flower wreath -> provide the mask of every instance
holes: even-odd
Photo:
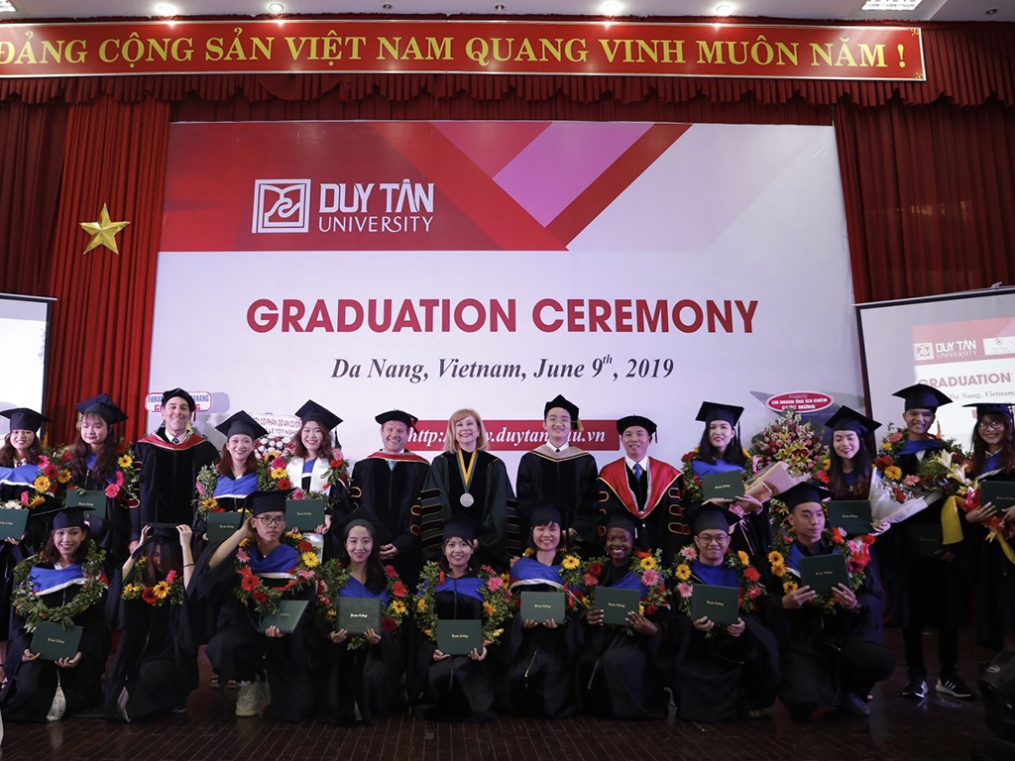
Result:
[[[965,456],[954,440],[930,436],[944,445],[941,449],[928,451],[920,463],[917,474],[904,476],[900,463],[900,451],[907,441],[907,433],[890,422],[887,426],[887,433],[877,450],[874,465],[882,480],[883,485],[887,488],[896,502],[903,503],[917,496],[916,492],[944,492],[946,497],[956,494],[960,486],[968,482],[965,475],[967,464]]]
[[[823,530],[822,539],[833,548],[833,553],[846,555],[851,588],[855,591],[861,588],[865,580],[866,568],[870,561],[869,546],[875,542],[875,536],[866,535],[847,541],[839,528]],[[772,574],[781,581],[784,594],[788,594],[799,588],[798,582],[792,577],[786,579],[789,569],[786,563],[786,558],[795,539],[790,530],[778,531],[772,549],[767,556]],[[807,604],[834,611],[836,604],[834,594],[829,592]]]
[[[649,551],[637,551],[632,558],[630,568],[641,584],[649,590],[641,602],[640,611],[643,615],[651,615],[657,612],[660,607],[669,607],[669,600],[665,582],[670,576],[669,570],[663,567],[660,550]],[[608,562],[607,558],[601,557],[588,561],[583,580],[587,589],[591,591],[591,601],[586,603],[587,607],[594,606],[594,588],[598,586],[600,578]],[[628,634],[634,634],[629,626],[625,628]]]
[[[150,606],[159,607],[167,603],[174,605],[182,604],[185,591],[183,581],[183,576],[174,569],[168,572],[166,579],[148,587],[139,581],[124,585],[121,594],[122,600],[131,601],[139,599]],[[147,557],[140,557],[135,564],[135,578],[142,579],[142,572],[147,562]]]
[[[49,456],[44,454],[39,456],[37,463],[38,472],[29,489],[24,490],[19,497],[19,501],[10,500],[3,505],[8,509],[34,509],[44,504],[47,497],[55,497],[59,489],[71,481],[71,473],[67,468],[61,469],[54,464]]]
[[[202,467],[198,474],[196,488],[197,495],[196,504],[198,517],[203,520],[207,520],[208,513],[224,512],[214,495],[219,479],[219,472],[215,464],[209,464]]]
[[[119,469],[116,475],[116,481],[105,488],[106,497],[116,497],[123,506],[136,508],[139,504],[140,482],[140,462],[136,461],[131,452],[131,448],[122,440],[117,450],[119,455],[117,462]]]
[[[338,613],[339,592],[347,586],[351,577],[350,568],[336,559],[324,563],[319,572],[317,590],[318,614],[329,627],[333,629]],[[408,611],[406,600],[408,591],[392,565],[384,565],[389,603],[382,613],[381,627],[384,632],[393,633],[400,627]],[[346,643],[348,649],[357,649],[363,646],[366,641],[365,634],[350,635]]]
[[[15,588],[12,597],[12,604],[18,615],[24,618],[27,631],[32,632],[40,621],[50,621],[58,623],[65,629],[70,630],[74,625],[74,619],[80,614],[101,601],[108,586],[108,579],[102,571],[102,567],[105,560],[105,552],[98,547],[94,540],[90,540],[82,570],[86,581],[76,596],[64,605],[53,607],[46,606],[41,596],[35,593],[30,580],[30,571],[43,560],[40,555],[35,555],[18,564],[14,570]]]
[[[693,472],[693,463],[697,458],[701,447],[696,447],[681,457],[683,480],[682,493],[685,503],[700,503],[703,497],[703,490],[701,478]],[[751,454],[744,448],[743,454],[748,464],[742,471],[742,478],[745,485],[753,475],[755,470]]]
[[[749,556],[743,551],[734,552],[728,549],[722,565],[737,571],[739,575],[739,607],[742,612],[748,614],[758,612],[758,598],[766,593],[759,571],[751,565]],[[695,583],[692,579],[691,563],[699,558],[695,546],[687,545],[681,549],[673,573],[676,580],[677,602],[678,610],[689,617],[691,616],[691,600]],[[725,627],[714,627],[705,633],[708,639],[721,634],[728,634]]]
[[[499,575],[490,566],[482,565],[476,575],[483,581],[480,587],[480,593],[483,598],[483,613],[482,635],[485,641],[496,642],[504,632],[504,625],[511,617],[515,610],[509,586],[509,574]],[[437,640],[437,627],[438,621],[435,602],[436,587],[445,581],[446,575],[437,562],[428,560],[421,573],[416,598],[415,618],[418,628],[435,644]]]
[[[234,596],[244,604],[253,604],[257,613],[263,616],[277,613],[282,596],[291,590],[304,588],[317,582],[317,575],[313,569],[320,565],[320,560],[312,544],[297,531],[286,531],[281,538],[281,542],[298,550],[300,561],[292,572],[297,577],[280,586],[270,586],[249,567],[250,556],[248,551],[254,544],[255,540],[248,538],[241,541],[236,553],[235,570],[241,582],[233,588]]]
[[[560,573],[561,579],[565,587],[566,608],[573,611],[577,603],[585,605],[586,601],[583,592],[585,584],[585,575],[580,557],[563,549],[558,549],[554,560],[559,559],[561,568]],[[532,558],[536,553],[534,549],[530,547],[523,552],[523,557]]]

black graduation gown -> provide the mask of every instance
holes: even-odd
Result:
[[[363,507],[369,508],[382,523],[392,538],[392,543],[398,550],[398,555],[388,562],[395,568],[400,578],[415,581],[421,570],[420,537],[420,495],[430,469],[429,462],[396,461],[392,470],[387,459],[376,457],[358,461],[353,469],[350,497],[353,510]]]
[[[208,565],[216,545],[211,545],[197,562],[191,592],[197,601],[219,610],[215,633],[208,642],[204,652],[222,681],[246,681],[266,677],[272,699],[265,715],[277,720],[295,723],[307,718],[314,709],[313,670],[319,638],[313,625],[314,585],[288,593],[285,599],[306,599],[310,602],[293,634],[271,639],[260,631],[260,618],[252,606],[243,605],[232,593],[233,585],[240,583],[234,567],[235,552],[213,569]]]
[[[977,585],[977,640],[981,645],[999,653],[1004,647],[1005,632],[1015,629],[1015,566],[1007,559],[998,543],[987,541],[988,531],[980,524],[962,523]],[[1003,473],[999,472],[981,479],[988,480],[1015,481],[1015,473]]]
[[[501,673],[499,694],[501,705],[506,712],[516,715],[555,719],[573,715],[577,709],[573,671],[575,622],[573,614],[567,614],[564,622],[559,622],[555,630],[540,625],[526,630],[521,614],[515,614],[506,629],[503,650],[504,667]],[[561,591],[557,587],[547,584],[525,585],[524,591]]]
[[[316,718],[327,723],[341,725],[352,725],[356,724],[355,711],[358,706],[363,725],[374,725],[397,707],[402,665],[401,632],[380,631],[381,641],[375,645],[365,643],[354,649],[349,649],[345,643],[336,644],[327,639],[329,628],[321,625],[318,618],[318,629],[325,639],[321,646],[318,672],[320,680],[316,711]]]
[[[125,710],[128,721],[143,721],[185,705],[190,692],[198,686],[197,645],[191,626],[190,605],[186,600],[180,605],[166,604],[156,607],[147,604],[142,600],[123,601],[122,594],[124,583],[122,572],[118,571],[110,587],[106,608],[106,618],[110,629],[121,631],[113,667],[107,679],[105,714],[110,720],[123,720],[116,708],[122,693],[126,688]],[[141,581],[134,567],[126,583]]]
[[[467,656],[452,656],[436,662],[433,658],[437,646],[420,632],[417,632],[416,663],[407,684],[410,701],[427,719],[476,722],[497,719],[494,709],[496,694],[496,672],[497,648],[491,645],[484,661],[475,661]],[[435,608],[439,619],[483,619],[482,603],[473,597],[449,591],[435,592]]]
[[[52,662],[39,659],[27,662],[22,661],[23,652],[30,647],[33,634],[26,631],[23,620],[15,615],[12,622],[17,628],[9,647],[5,666],[8,682],[0,697],[0,711],[5,722],[45,722],[56,692],[58,680],[66,699],[66,716],[99,705],[102,699],[102,677],[109,648],[109,632],[105,624],[103,612],[104,600],[100,600],[73,620],[75,624],[83,627],[79,650],[82,654],[81,660],[74,668],[64,669]],[[42,597],[47,607],[57,607],[71,601],[83,587],[75,585]]]
[[[202,468],[217,461],[220,455],[214,445],[198,433],[192,433],[181,445],[173,445],[166,439],[164,427],[135,443],[134,451],[141,468],[139,479],[140,503],[136,509],[130,511],[131,525],[130,541],[138,539],[144,525],[157,522],[191,526],[195,516],[194,500],[197,477]]]
[[[861,604],[859,612],[851,613],[837,607],[831,611],[823,611],[814,605],[789,611],[782,607],[783,580],[770,575],[768,581],[769,594],[765,599],[765,610],[769,627],[778,636],[781,659],[781,681],[779,687],[779,699],[797,716],[803,718],[816,708],[841,706],[850,691],[865,698],[875,683],[889,677],[895,667],[892,653],[880,643],[884,608],[882,592],[869,575],[855,595]],[[814,555],[831,554],[822,541]],[[812,554],[800,546],[805,555]]]
[[[964,573],[969,540],[944,548],[956,555],[956,560],[951,563],[939,558],[920,557],[913,549],[914,544],[909,538],[910,529],[919,530],[919,526],[941,526],[941,512],[947,500],[943,498],[895,526],[891,530],[880,536],[874,546],[878,556],[879,567],[888,595],[888,610],[891,625],[905,628],[927,626],[944,629],[955,629],[968,625],[969,609],[969,579]],[[920,461],[916,455],[903,455],[897,458],[904,475],[916,474]]]
[[[107,553],[104,568],[108,578],[112,578],[117,568],[121,567],[127,558],[130,530],[130,511],[122,506],[118,497],[106,497],[106,512],[102,516],[94,512],[85,515],[93,538],[98,546]],[[82,477],[75,477],[72,481],[72,486],[88,490],[104,491],[109,484],[103,479],[98,479],[89,471]]]
[[[680,611],[674,611],[672,621],[671,646],[673,653],[673,692],[679,718],[694,721],[724,721],[737,719],[741,708],[762,708],[772,706],[780,678],[778,645],[774,634],[764,626],[760,615],[740,613],[746,629],[737,639],[724,633],[711,637],[694,628],[691,618]]]
[[[509,554],[520,555],[525,549],[525,539],[531,529],[524,517],[524,508],[529,503],[545,497],[555,497],[565,506],[562,530],[575,529],[582,545],[593,545],[597,542],[596,531],[598,504],[598,468],[595,458],[589,453],[570,446],[567,456],[559,459],[546,453],[544,446],[523,455],[519,463],[516,484],[518,510],[513,513],[516,518],[509,527]]]
[[[591,626],[586,623],[587,611],[580,612],[575,623],[577,692],[581,711],[603,718],[638,720],[666,718],[668,702],[663,688],[669,681],[669,655],[664,628],[668,610],[662,610],[646,617],[658,627],[656,635],[648,636],[637,633],[627,634],[627,627],[607,625]],[[627,571],[626,566],[622,574],[608,565],[602,585],[610,586]]]
[[[27,520],[24,538],[17,545],[4,541],[0,543],[0,642],[10,639],[11,598],[14,586],[13,569],[22,561],[41,551],[48,537],[52,523],[52,514],[41,515],[37,514],[58,508],[57,500],[52,497],[45,497],[45,503],[33,509]],[[19,501],[23,492],[32,491],[30,486],[9,484],[0,484],[0,504],[9,500]]]
[[[437,560],[441,554],[443,524],[446,519],[463,512],[467,513],[485,526],[486,531],[479,539],[480,545],[476,554],[477,562],[498,567],[507,565],[507,522],[509,508],[513,508],[514,496],[503,461],[485,451],[477,450],[472,455],[480,459],[475,466],[469,492],[475,500],[470,507],[461,506],[460,499],[465,491],[459,471],[456,452],[444,452],[432,461],[422,496],[422,551],[424,560]]]

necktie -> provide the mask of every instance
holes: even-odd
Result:
[[[390,460],[388,462],[389,468],[392,472],[394,470],[396,465],[396,461]]]
[[[172,439],[172,443],[175,445],[177,445],[181,442],[180,441],[178,437],[174,437]]]
[[[634,471],[636,478],[640,480],[643,472],[643,469],[640,463],[636,463],[634,467]]]

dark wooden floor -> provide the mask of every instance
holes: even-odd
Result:
[[[920,704],[900,697],[905,671],[900,665],[892,679],[876,687],[871,720],[834,716],[813,724],[795,724],[780,706],[772,709],[768,720],[725,724],[696,724],[671,720],[642,723],[607,722],[583,717],[555,722],[505,718],[485,725],[457,725],[423,721],[404,713],[369,728],[337,728],[310,721],[297,725],[275,723],[259,718],[238,719],[232,714],[237,691],[202,688],[191,695],[187,715],[167,718],[145,726],[112,725],[101,719],[72,719],[44,725],[7,725],[2,750],[2,761],[61,759],[153,761],[254,761],[364,759],[419,759],[425,761],[519,761],[523,759],[672,761],[676,759],[709,759],[789,761],[811,759],[830,761],[968,759],[973,742],[986,734],[981,701],[969,703],[934,694]],[[991,656],[971,643],[968,632],[964,632],[961,674],[973,686],[980,663]],[[902,662],[899,632],[890,630],[885,638]],[[931,634],[925,643],[928,656],[937,651]],[[209,675],[207,661],[202,662],[204,677]]]

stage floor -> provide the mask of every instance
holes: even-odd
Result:
[[[830,761],[968,759],[975,739],[989,735],[984,723],[982,701],[966,702],[934,694],[931,669],[929,698],[919,703],[900,697],[904,678],[899,631],[888,630],[885,639],[896,654],[897,667],[892,679],[876,687],[870,720],[835,715],[811,724],[795,724],[781,705],[771,709],[768,720],[717,724],[699,724],[670,720],[641,723],[606,721],[583,717],[554,722],[507,718],[484,724],[452,724],[422,721],[408,714],[396,715],[370,728],[338,728],[309,720],[297,725],[275,723],[258,718],[237,719],[233,713],[237,690],[212,690],[204,686],[191,695],[186,716],[169,717],[147,725],[117,725],[101,719],[72,719],[44,725],[6,725],[1,761],[75,760],[194,761],[333,761],[337,759],[409,759],[427,761],[517,761],[521,759],[673,761],[677,759],[708,759],[793,761],[811,759]],[[961,675],[973,686],[980,662],[990,659],[990,653],[973,644],[970,630],[963,631]],[[937,647],[933,635],[926,635],[925,650],[931,664]],[[211,669],[202,657],[202,675],[205,685]]]

